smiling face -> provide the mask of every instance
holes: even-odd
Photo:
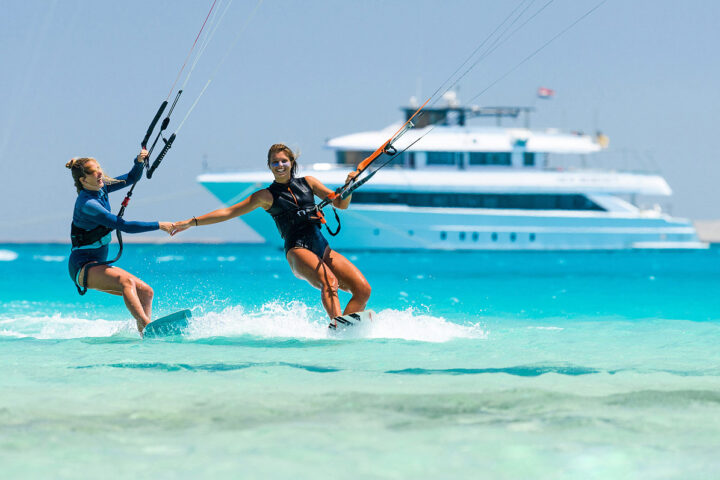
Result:
[[[270,169],[278,183],[287,183],[292,177],[293,160],[291,160],[287,153],[283,151],[280,151],[275,153],[271,154],[268,164]]]
[[[98,163],[94,160],[89,160],[84,164],[83,169],[85,176],[79,178],[82,185],[86,190],[99,191],[104,185],[103,172]]]

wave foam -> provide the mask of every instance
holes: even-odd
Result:
[[[17,259],[19,254],[11,250],[1,249],[0,252],[0,261],[13,261]]]
[[[420,314],[413,308],[402,310],[386,309],[376,313],[372,322],[334,333],[328,329],[328,320],[324,312],[309,307],[303,303],[295,301],[288,304],[273,301],[264,305],[259,311],[249,312],[240,306],[229,307],[222,311],[199,314],[193,311],[194,317],[190,324],[188,336],[195,339],[219,336],[238,336],[247,335],[268,338],[339,339],[360,338],[373,339],[388,338],[432,342],[444,342],[459,338],[486,338],[486,334],[478,324],[461,325],[427,314]]]
[[[179,261],[181,262],[185,260],[185,257],[181,255],[166,255],[164,256],[157,256],[155,259],[156,263],[163,263],[170,262]]]
[[[185,338],[192,340],[214,337],[233,337],[250,336],[264,338],[327,339],[398,339],[429,342],[442,342],[462,338],[487,338],[486,334],[478,324],[460,325],[442,318],[419,312],[411,308],[403,310],[385,309],[375,314],[372,322],[343,331],[336,332],[328,330],[328,320],[324,312],[297,301],[286,303],[275,301],[266,304],[256,311],[249,311],[242,306],[232,306],[218,312],[203,312],[201,307],[195,307]],[[0,318],[0,336],[4,337],[48,339],[62,339],[118,336],[136,336],[135,322],[129,319],[125,321],[91,320],[55,314],[51,316],[24,316],[20,318]]]
[[[65,256],[57,255],[35,255],[34,254],[33,259],[45,262],[63,262],[66,258]]]
[[[53,339],[65,339],[99,337],[108,337],[123,334],[130,334],[136,330],[134,320],[122,321],[111,321],[100,319],[92,320],[73,317],[65,317],[59,314],[55,314],[51,316],[25,316],[18,318],[0,319],[0,336],[20,338]]]

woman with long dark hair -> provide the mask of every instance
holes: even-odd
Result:
[[[293,273],[321,291],[321,300],[324,308],[331,319],[340,315],[364,311],[371,293],[371,287],[359,269],[346,258],[331,248],[322,234],[315,209],[315,195],[323,200],[334,192],[312,176],[297,177],[296,154],[284,144],[275,144],[268,150],[267,165],[275,179],[271,185],[254,193],[234,205],[216,210],[175,224],[174,234],[189,228],[223,222],[248,213],[258,208],[263,208],[272,216],[284,241],[285,254]],[[350,292],[352,296],[345,309],[341,310],[338,295],[338,289]],[[343,200],[335,199],[332,204],[339,209],[347,209],[351,200],[350,196]],[[355,176],[355,172],[350,172],[348,180]]]

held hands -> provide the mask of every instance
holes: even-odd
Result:
[[[176,235],[176,234],[188,229],[193,226],[196,226],[196,221],[194,217],[188,220],[176,222],[159,222],[159,226],[161,230],[167,233],[172,236]]]
[[[136,161],[139,163],[143,163],[148,160],[147,159],[148,155],[148,151],[144,148],[143,148],[136,158]]]
[[[174,229],[176,224],[169,222],[159,222],[159,229],[171,235]]]
[[[177,235],[176,234],[188,229],[193,226],[194,226],[194,220],[192,219],[173,223],[173,230],[170,232],[171,236]]]

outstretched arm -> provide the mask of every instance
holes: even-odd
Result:
[[[256,192],[245,199],[229,207],[218,209],[203,215],[179,222],[175,222],[175,228],[172,234],[175,234],[192,227],[213,224],[223,222],[242,215],[261,207],[267,210],[272,206],[273,198],[269,190],[264,189]]]
[[[83,212],[92,218],[97,223],[106,227],[116,229],[122,232],[129,233],[141,233],[160,229],[170,234],[173,228],[171,222],[155,222],[127,221],[105,209],[100,203],[95,200],[91,200],[83,206]]]
[[[306,176],[305,178],[316,196],[324,200],[334,192],[331,190],[314,177],[310,176]],[[343,209],[347,209],[350,203],[352,195],[351,195],[342,200],[339,198],[334,199],[332,203],[336,208]],[[358,174],[354,171],[349,173],[345,181],[348,182]]]

